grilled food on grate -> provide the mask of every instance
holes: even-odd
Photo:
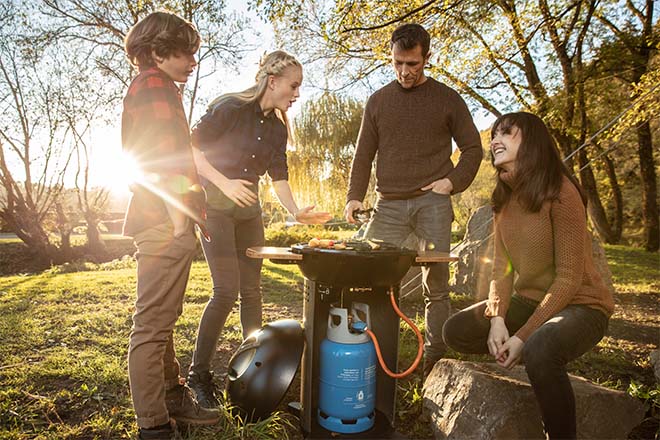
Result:
[[[295,245],[298,247],[303,247],[323,249],[346,250],[353,250],[361,252],[365,252],[377,250],[397,250],[401,248],[377,239],[361,240],[356,239],[342,240],[323,239],[313,238],[308,243]]]

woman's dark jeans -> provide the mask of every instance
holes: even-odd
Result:
[[[249,258],[245,254],[247,247],[264,245],[264,230],[260,208],[257,215],[246,219],[241,218],[239,209],[225,211],[208,209],[207,227],[211,238],[210,242],[201,240],[205,256],[210,270],[213,283],[213,294],[206,306],[199,325],[195,349],[192,359],[191,370],[198,372],[209,371],[218,340],[227,318],[240,295],[240,316],[243,338],[262,326],[262,300],[260,287],[262,260]]]
[[[581,305],[569,305],[535,331],[524,344],[522,358],[533,389],[540,407],[545,430],[551,439],[576,439],[576,415],[574,394],[565,368],[566,364],[593,348],[604,335],[607,328],[608,318],[600,311]],[[486,301],[482,301],[455,314],[443,326],[443,337],[447,345],[458,352],[477,354],[488,354],[487,339],[490,328],[490,320],[484,317]],[[511,336],[515,334],[534,311],[535,305],[514,295],[504,321]]]

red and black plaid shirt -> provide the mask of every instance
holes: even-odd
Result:
[[[127,211],[124,226],[124,234],[131,236],[147,228],[164,223],[168,220],[168,214],[162,197],[163,193],[174,196],[180,200],[182,195],[186,195],[191,185],[199,182],[192,155],[189,126],[184,112],[180,90],[168,75],[160,69],[153,67],[138,74],[133,80],[124,99],[124,105],[122,117],[122,141],[124,152],[128,153],[137,163],[142,173],[142,181],[132,186],[133,195]],[[195,206],[188,206],[196,212]],[[187,202],[186,205],[195,205]]]

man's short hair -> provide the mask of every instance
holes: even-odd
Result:
[[[408,50],[414,49],[418,45],[421,47],[424,58],[428,55],[430,47],[430,35],[421,25],[414,23],[409,23],[398,26],[392,33],[390,44],[390,48],[393,48],[395,44],[398,44],[401,49]]]
[[[138,22],[130,29],[125,38],[124,44],[127,57],[131,64],[144,68],[152,67],[156,64],[151,53],[155,53],[158,57],[165,58],[178,54],[194,54],[199,48],[201,40],[198,32],[192,23],[174,14],[167,12],[153,12]]]

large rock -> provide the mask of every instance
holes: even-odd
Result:
[[[492,268],[493,242],[492,238],[493,226],[492,222],[493,212],[489,204],[479,208],[473,213],[468,221],[463,241],[452,251],[459,256],[452,281],[454,292],[466,294],[479,300],[487,298]]]
[[[544,439],[540,411],[523,367],[519,366],[510,371],[493,364],[467,362],[444,358],[436,364],[424,386],[424,407],[430,414],[436,439]],[[630,431],[642,421],[646,411],[644,404],[622,392],[608,389],[591,383],[579,377],[570,376],[576,398],[578,438],[591,439],[625,439]]]
[[[649,354],[651,364],[653,367],[656,382],[660,384],[660,349],[656,349],[656,350],[651,351],[650,356]]]

